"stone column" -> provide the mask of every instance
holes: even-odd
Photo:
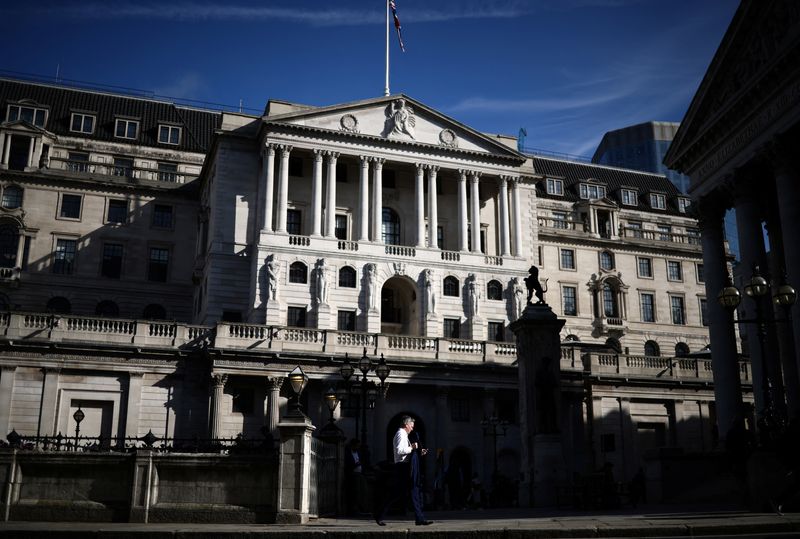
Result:
[[[286,233],[287,229],[288,186],[288,174],[290,153],[293,147],[286,145],[280,145],[281,155],[279,174],[278,197],[278,209],[276,230],[280,233]]]
[[[339,153],[335,152],[327,152],[327,177],[325,219],[326,224],[325,229],[325,237],[330,238],[335,238],[336,195],[336,169]]]
[[[481,253],[480,244],[480,215],[479,182],[480,173],[474,172],[470,175],[471,189],[471,227],[472,249],[472,253]]]
[[[709,324],[709,329],[718,429],[720,439],[722,443],[735,422],[743,420],[741,416],[742,410],[741,388],[735,332],[731,314],[717,300],[719,293],[726,284],[727,268],[724,245],[723,220],[725,208],[713,199],[719,195],[711,194],[697,203],[700,215],[699,226],[700,226]]]
[[[433,165],[427,165],[428,175],[428,246],[431,248],[439,248],[437,240],[438,236],[438,207],[437,184],[437,173],[440,167]]]
[[[269,143],[262,153],[263,166],[262,175],[263,178],[262,183],[265,187],[264,196],[264,205],[262,229],[267,232],[273,232],[273,214],[274,178],[274,174],[275,146]]]
[[[360,179],[359,202],[360,206],[359,219],[359,241],[369,241],[369,192],[368,188],[369,174],[369,164],[370,158],[362,155],[360,159],[361,166],[360,171]]]
[[[210,409],[210,433],[209,438],[216,439],[221,438],[223,425],[222,426],[223,414],[222,408],[223,402],[224,387],[228,377],[228,374],[213,373],[211,376],[211,397],[209,409]]]
[[[510,234],[508,208],[508,195],[507,182],[509,178],[506,176],[501,176],[498,181],[499,214],[500,236],[500,252],[501,256],[510,256],[510,243],[509,238]]]
[[[4,439],[9,434],[11,426],[10,423],[10,418],[16,366],[4,365],[0,367],[0,437]]]
[[[459,237],[459,251],[464,252],[468,252],[468,234],[469,226],[468,221],[467,198],[466,178],[468,173],[464,170],[460,168],[459,172],[458,187],[458,215]]]
[[[415,213],[417,229],[416,240],[416,247],[421,248],[425,246],[425,211],[424,188],[424,165],[420,164],[416,164],[415,197]]]
[[[317,479],[311,477],[311,439],[312,433],[315,429],[309,418],[301,414],[284,416],[278,426],[280,437],[280,451],[279,458],[277,506],[276,523],[283,524],[305,524],[309,521],[310,498],[310,482]]]
[[[312,236],[317,237],[321,236],[322,210],[322,171],[323,151],[314,149],[313,154],[314,158],[313,165],[312,204]]]
[[[383,207],[382,202],[382,169],[385,159],[379,158],[373,158],[374,167],[373,172],[373,202],[372,206],[373,216],[372,241],[378,243],[382,243],[382,211]]]
[[[127,396],[125,434],[126,437],[139,437],[139,429],[141,402],[141,397],[143,381],[143,372],[129,372],[129,382]]]
[[[35,167],[33,160],[36,141],[36,137],[29,137],[29,143],[27,163],[26,167]]]
[[[39,436],[50,436],[56,434],[56,413],[58,402],[58,389],[60,368],[44,367],[42,370],[43,376],[42,389],[41,408],[37,432]],[[0,432],[0,436],[7,434]]]
[[[521,194],[519,186],[520,182],[519,178],[512,179],[512,204],[514,236],[514,243],[513,256],[523,256],[522,240],[523,232],[521,222],[520,200]]]
[[[517,352],[521,439],[521,477],[519,497],[520,506],[546,507],[555,505],[557,498],[557,489],[559,481],[566,478],[566,465],[563,453],[560,429],[561,390],[560,383],[560,331],[566,320],[558,319],[547,304],[529,304],[521,317],[509,326],[517,337]]]
[[[10,147],[12,142],[13,136],[10,134],[6,134],[5,139],[5,143],[3,151],[2,164],[8,166],[10,154]]]
[[[268,430],[275,440],[278,436],[278,424],[280,419],[279,402],[280,390],[286,377],[281,376],[279,377],[271,377],[267,378],[267,387],[268,393],[265,414],[267,421]]]

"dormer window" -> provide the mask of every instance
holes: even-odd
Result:
[[[159,135],[158,139],[159,143],[177,145],[180,143],[181,132],[181,128],[176,126],[160,125],[159,128]]]
[[[602,185],[592,184],[586,183],[582,183],[579,187],[579,193],[581,199],[598,199],[606,197],[606,187]]]
[[[117,119],[115,126],[115,138],[133,139],[137,138],[139,126],[139,122],[134,120],[122,119]]]
[[[47,114],[47,110],[43,108],[19,105],[9,105],[7,113],[7,121],[12,122],[19,120],[24,121],[38,127],[44,127],[46,122]]]
[[[689,198],[683,197],[678,197],[677,201],[678,209],[680,213],[686,213],[689,206],[691,202]]]
[[[653,209],[657,209],[662,210],[666,209],[666,199],[665,195],[656,193],[650,193],[650,204]]]
[[[563,180],[557,179],[547,178],[546,183],[546,190],[547,194],[554,195],[563,196],[564,193],[563,188]]]
[[[636,190],[632,189],[621,189],[620,198],[622,204],[629,206],[638,206],[638,194]]]
[[[93,134],[96,119],[94,115],[79,113],[73,113],[71,116],[71,124],[70,131],[75,132],[89,134]]]

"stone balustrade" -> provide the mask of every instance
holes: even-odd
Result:
[[[712,362],[710,358],[683,358],[617,354],[608,354],[592,352],[587,353],[586,370],[595,375],[618,375],[630,378],[658,378],[668,380],[695,380],[713,382]],[[739,366],[741,381],[745,383],[752,383],[750,362],[739,360]],[[562,349],[562,364],[564,362]]]

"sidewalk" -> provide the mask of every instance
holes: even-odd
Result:
[[[194,539],[217,538],[276,538],[306,539],[355,537],[361,539],[378,538],[385,539],[412,536],[460,539],[514,539],[526,537],[559,537],[578,538],[601,537],[695,537],[699,536],[748,537],[800,537],[800,513],[783,516],[732,511],[693,512],[682,508],[648,508],[646,512],[595,513],[529,509],[433,512],[427,515],[435,524],[417,528],[411,519],[388,519],[386,527],[379,527],[370,519],[317,519],[306,525],[263,525],[180,523],[135,524],[125,523],[78,523],[16,522],[0,523],[0,537],[32,539],[37,538],[143,538],[152,539],[181,538]]]

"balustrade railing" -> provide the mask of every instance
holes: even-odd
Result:
[[[541,217],[537,217],[537,223],[540,228],[582,232],[586,231],[585,223],[581,221],[569,220],[562,218],[558,218],[539,216]]]
[[[416,250],[414,247],[394,245],[385,245],[385,254],[395,256],[412,257],[416,257]]]
[[[310,246],[311,242],[310,237],[306,236],[294,235],[290,235],[288,239],[289,245],[296,246]]]
[[[353,251],[358,251],[359,247],[358,242],[341,240],[337,244],[338,250]]]
[[[499,256],[485,256],[485,263],[488,265],[502,266],[503,264],[503,258]]]
[[[620,236],[624,238],[650,241],[665,242],[689,245],[696,246],[700,246],[700,238],[699,234],[682,234],[657,230],[649,230],[636,227],[630,227],[620,226]]]
[[[454,251],[446,251],[442,250],[441,253],[441,259],[445,261],[453,261],[457,262],[461,260],[460,252]]]
[[[196,179],[199,175],[185,173],[160,170],[153,168],[132,167],[110,163],[101,163],[79,160],[71,160],[67,158],[54,156],[49,159],[51,169],[119,177],[124,177],[131,181],[143,180],[163,183],[184,184]]]

